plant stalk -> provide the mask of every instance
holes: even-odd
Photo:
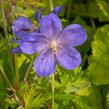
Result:
[[[9,87],[11,87],[12,91],[15,92],[15,90],[9,80],[2,66],[0,64],[0,70],[3,76],[7,83],[8,83]]]
[[[3,1],[5,0],[0,0],[1,2],[1,10],[2,14],[3,24],[4,31],[6,38],[7,43],[8,41],[8,46],[10,46],[10,43],[7,30],[7,25],[5,16],[4,7],[4,2]]]
[[[55,95],[54,88],[54,84],[55,80],[54,82],[55,77],[54,79],[54,74],[53,72],[52,79],[52,109],[54,109],[54,93]]]
[[[16,80],[15,82],[17,90],[19,87],[19,75],[18,62],[18,58],[17,54],[15,55],[14,56],[14,60],[15,66]],[[15,8],[17,8],[13,5],[12,0],[10,0],[10,4],[12,8],[11,7],[12,12],[11,10],[12,16],[11,15],[12,24],[14,22],[15,18]],[[15,48],[15,43],[14,46]],[[14,34],[13,35],[14,37]]]
[[[4,6],[4,0],[0,0],[1,6],[1,11],[2,15],[3,25],[4,33],[6,38],[5,39],[7,51],[8,57],[10,63],[10,67],[11,67],[13,73],[14,69],[12,59],[11,51],[10,47],[11,43],[10,45],[10,39],[8,35],[7,27],[7,23],[5,15]]]
[[[53,1],[51,0],[49,0],[50,10],[51,12],[53,9]]]
[[[29,65],[24,77],[24,81],[27,82],[28,76],[31,69],[33,65],[33,63],[32,61]]]

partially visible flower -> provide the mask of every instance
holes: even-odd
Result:
[[[22,51],[19,46],[17,47],[12,49],[12,54],[21,53]]]
[[[42,8],[37,12],[35,14],[35,19],[38,23],[42,18],[42,12],[45,10]]]
[[[53,13],[43,17],[39,22],[40,25],[39,32],[33,32],[31,33],[25,32],[25,34],[20,34],[20,37],[22,37],[22,41],[21,39],[19,43],[20,44],[20,48],[22,51],[23,52],[27,54],[33,54],[37,52],[40,52],[40,54],[37,58],[34,63],[34,67],[39,76],[45,77],[51,74],[55,71],[56,64],[57,60],[59,64],[64,68],[70,70],[75,68],[81,64],[81,56],[79,52],[74,48],[72,47],[78,46],[82,44],[86,41],[87,37],[87,35],[85,29],[81,26],[77,24],[74,24],[67,26],[63,31],[61,22],[60,20],[54,12],[52,11]],[[59,9],[58,7],[57,9]],[[57,11],[56,12],[57,14]]]
[[[63,7],[64,6],[58,6],[54,8],[52,12],[53,13],[57,15],[58,14],[62,11]]]
[[[18,38],[22,38],[21,35],[22,33],[23,35],[26,31],[26,33],[29,32],[33,32],[35,29],[35,27],[32,23],[30,19],[26,17],[18,17],[14,22],[12,26],[12,29],[14,33]]]
[[[36,31],[36,30],[35,26],[34,26],[29,18],[25,17],[20,17],[18,18],[14,21],[14,22],[12,26],[12,29],[14,33],[18,39],[19,40],[17,40],[13,38],[12,41],[18,43],[19,45],[19,41],[22,40],[22,37],[21,37],[23,33],[25,37],[25,33],[30,33]],[[20,46],[16,47],[18,48],[13,48],[12,51],[13,54],[20,53],[23,51],[20,49]]]

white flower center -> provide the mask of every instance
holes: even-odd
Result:
[[[54,40],[53,40],[50,45],[50,46],[55,53],[57,50],[57,42]]]

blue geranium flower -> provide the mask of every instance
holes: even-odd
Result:
[[[18,17],[14,22],[12,26],[12,29],[18,40],[17,40],[13,38],[12,41],[19,44],[19,42],[24,38],[21,36],[25,36],[26,33],[28,33],[28,34],[32,32],[38,32],[39,34],[39,29],[35,27],[37,26],[33,25],[32,21],[27,17]],[[39,11],[35,13],[35,18],[38,23],[42,17],[42,13],[44,9],[40,9]],[[17,53],[21,53],[22,51],[20,47],[20,46],[17,47],[12,49],[12,53],[15,54]]]
[[[13,38],[12,41],[18,43],[19,45],[19,41],[22,40],[23,37],[21,37],[23,33],[25,36],[25,34],[30,33],[34,31],[35,31],[35,27],[32,23],[30,19],[26,17],[20,17],[18,18],[14,21],[14,22],[12,26],[12,29],[14,33],[19,40],[17,40]],[[21,51],[20,46],[16,47],[18,48],[13,48],[12,51],[13,54],[22,52],[22,49]]]
[[[37,52],[40,52],[40,54],[37,58],[34,63],[34,67],[39,76],[45,77],[51,74],[55,71],[56,63],[58,60],[59,65],[68,70],[71,70],[75,68],[81,64],[81,57],[80,53],[73,47],[83,44],[86,41],[87,37],[87,35],[85,29],[81,26],[77,24],[74,24],[67,26],[63,31],[61,22],[57,15],[54,13],[58,13],[58,11],[56,10],[57,11],[53,10],[51,14],[44,16],[39,22],[40,26],[39,31],[41,32],[34,32],[30,33],[26,32],[19,35],[22,39],[20,42],[20,48],[22,51],[23,52],[27,54],[33,54]],[[59,9],[57,8],[56,8],[54,9]]]

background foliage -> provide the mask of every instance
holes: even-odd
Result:
[[[55,109],[109,109],[109,0],[52,0],[54,7],[58,5],[64,5],[64,10],[59,15],[61,19],[63,24],[63,28],[68,25],[73,23],[77,23],[82,25],[86,29],[88,36],[88,38],[85,44],[76,48],[81,52],[82,56],[82,62],[81,66],[71,71],[66,70],[57,65],[57,69],[55,73]],[[32,20],[35,25],[38,25],[36,21],[34,20],[34,16],[35,12],[39,10],[40,8],[44,8],[45,10],[42,14],[46,14],[50,13],[50,0],[0,0],[0,6],[1,10],[0,13],[0,109],[51,109],[51,101],[52,97],[51,88],[51,77],[43,78],[39,77],[34,70],[32,66],[33,61],[35,56],[31,56],[23,54],[18,54],[12,55],[11,49],[17,46],[11,41],[12,37],[15,37],[12,31],[12,24],[15,18],[20,16],[24,16],[28,17]]]

